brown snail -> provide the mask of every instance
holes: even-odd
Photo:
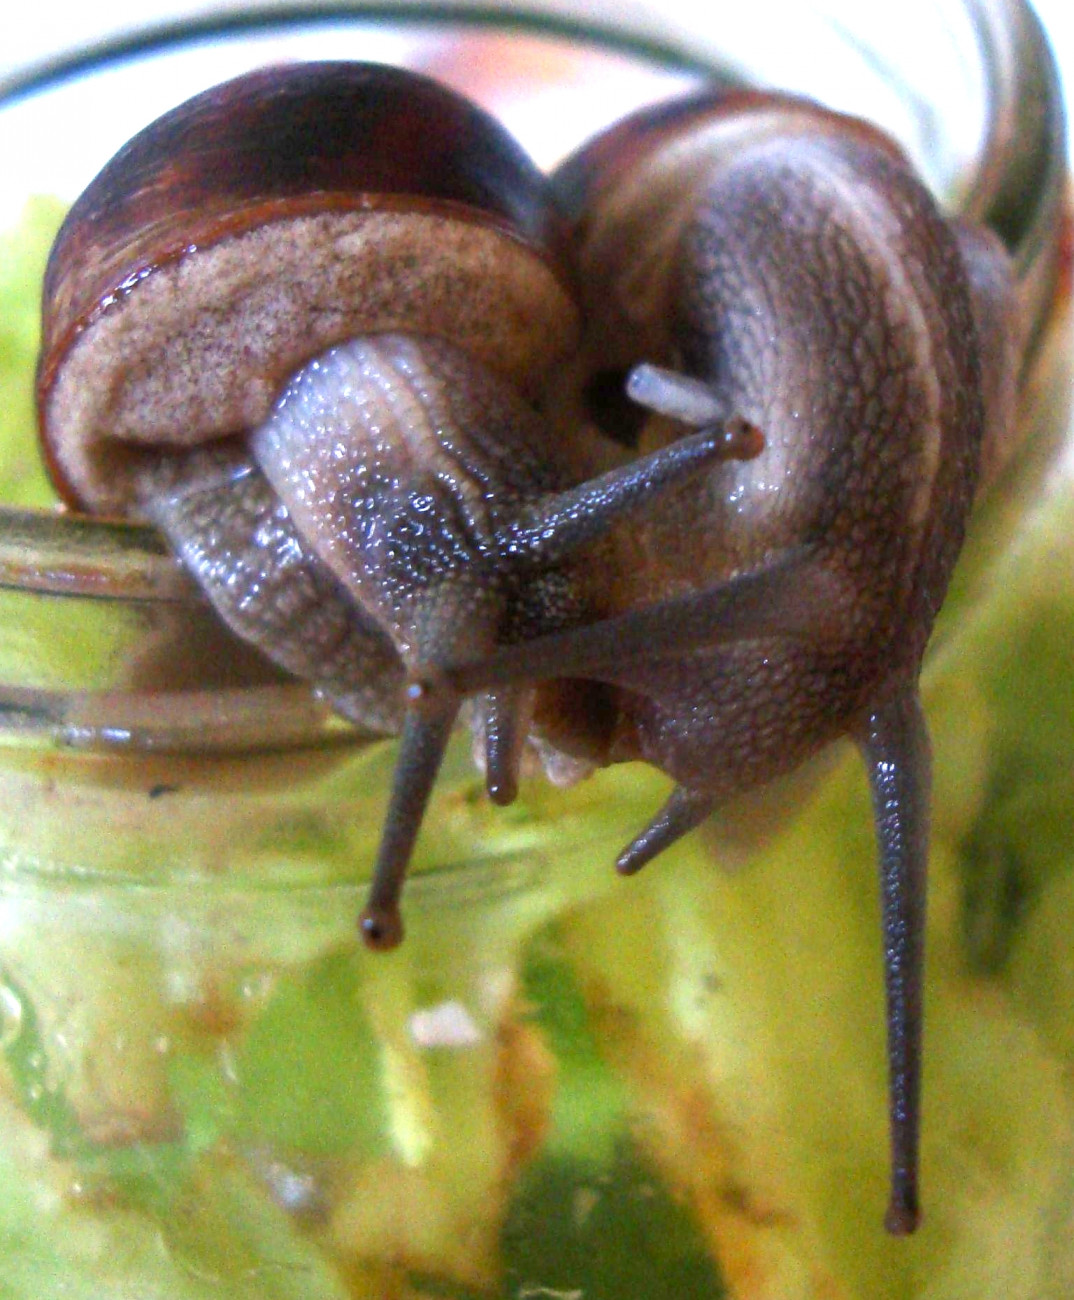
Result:
[[[63,495],[82,509],[148,519],[160,527],[229,625],[290,671],[311,680],[341,712],[374,732],[403,732],[395,783],[362,933],[372,946],[389,947],[401,938],[398,899],[411,848],[462,697],[417,686],[447,663],[481,657],[501,645],[594,618],[583,554],[618,519],[717,457],[757,454],[758,434],[737,421],[598,474],[599,439],[554,439],[532,404],[577,344],[579,322],[565,228],[544,178],[494,119],[426,77],[379,65],[313,63],[266,69],[209,90],[150,125],[121,150],[74,204],[54,244],[45,278],[37,402],[46,456]],[[533,692],[525,686],[487,692],[479,709],[490,794],[510,800]]]
[[[583,149],[555,178],[574,228],[564,228],[542,180],[489,118],[430,82],[394,70],[334,64],[268,70],[206,93],[137,136],[78,201],[58,239],[47,278],[39,399],[44,440],[59,484],[75,504],[157,521],[230,624],[368,728],[404,732],[396,780],[364,929],[376,946],[398,941],[402,876],[459,702],[480,691],[489,791],[508,801],[536,684],[583,684],[551,727],[554,745],[602,763],[644,758],[679,783],[665,809],[619,858],[620,870],[636,871],[729,797],[792,769],[833,739],[853,736],[867,761],[880,849],[889,1032],[893,1181],[888,1227],[901,1234],[916,1226],[923,929],[929,793],[928,740],[916,689],[922,654],[958,554],[981,460],[1009,422],[1019,341],[1010,271],[997,240],[941,214],[895,144],[869,125],[784,96],[697,96],[632,117]],[[598,475],[614,459],[583,417],[577,392],[608,395],[623,376],[634,401],[657,412],[642,433],[657,449]],[[636,434],[614,400],[597,414],[621,444]],[[537,398],[560,410],[549,427],[529,404]]]
[[[640,113],[618,124],[567,161],[555,179],[573,224],[588,331],[569,388],[599,396],[605,425],[628,443],[638,432],[608,395],[624,379],[632,399],[655,414],[641,434],[643,444],[716,421],[742,419],[762,431],[765,450],[753,461],[716,466],[665,496],[632,529],[634,564],[612,587],[618,611],[593,624],[503,649],[488,661],[449,667],[445,685],[456,692],[570,675],[612,688],[606,761],[644,759],[679,783],[664,809],[619,857],[619,870],[633,872],[698,824],[720,801],[789,771],[829,741],[848,735],[861,747],[871,788],[880,860],[889,1053],[892,1185],[887,1227],[900,1235],[916,1228],[923,952],[930,777],[929,742],[916,686],[924,650],[961,544],[983,453],[991,461],[1011,420],[1020,346],[1013,276],[1005,252],[993,235],[942,215],[896,145],[871,126],[786,96],[702,94]]]

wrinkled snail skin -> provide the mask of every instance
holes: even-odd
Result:
[[[390,947],[401,939],[399,896],[412,847],[462,696],[407,687],[446,660],[481,658],[497,646],[594,619],[587,568],[613,524],[719,458],[757,454],[759,436],[741,425],[710,429],[616,468],[594,433],[556,441],[534,407],[552,373],[577,346],[579,318],[564,224],[546,181],[499,124],[467,101],[424,77],[376,64],[312,63],[265,69],[207,91],[148,126],[109,163],[70,210],[46,270],[37,394],[43,447],[58,487],[72,506],[156,522],[230,627],[368,731],[403,735],[397,769],[362,932],[371,947]],[[484,693],[478,702],[489,791],[501,803],[513,797],[521,751],[532,725],[551,735],[567,691],[520,684]],[[561,728],[585,740],[586,710]]]
[[[917,1168],[925,886],[928,838],[929,746],[917,686],[922,655],[961,546],[984,448],[993,456],[1011,418],[1019,352],[1012,271],[995,237],[945,219],[896,146],[872,127],[794,98],[746,95],[695,97],[626,119],[565,163],[557,182],[574,225],[587,327],[579,364],[567,372],[561,406],[577,418],[594,374],[627,373],[629,390],[659,413],[642,429],[640,446],[659,440],[712,412],[746,420],[764,435],[758,458],[721,464],[664,497],[630,529],[635,563],[613,589],[618,606],[597,624],[502,649],[488,661],[451,665],[447,680],[458,690],[568,676],[594,679],[614,689],[610,760],[643,758],[679,782],[667,805],[619,858],[620,871],[635,871],[698,824],[719,802],[794,768],[826,743],[845,735],[859,743],[871,786],[879,850],[889,1041],[892,1189],[886,1226],[895,1234],[913,1232],[918,1220]]]
[[[210,598],[224,622],[244,639],[260,645],[275,663],[297,676],[314,680],[332,708],[374,735],[395,735],[402,725],[404,671],[390,638],[352,599],[297,531],[287,510],[239,440],[229,439],[195,448],[179,457],[164,457],[147,464],[139,482],[141,508],[169,540],[177,556]]]

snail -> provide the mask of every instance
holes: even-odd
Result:
[[[313,682],[335,708],[371,733],[402,733],[396,776],[361,933],[372,947],[391,947],[401,939],[399,896],[411,848],[462,698],[423,692],[417,684],[444,664],[598,616],[587,572],[613,524],[717,459],[758,454],[758,432],[734,420],[638,458],[609,458],[597,435],[556,440],[535,406],[551,375],[578,344],[579,312],[565,227],[546,180],[497,121],[425,76],[381,65],[322,61],[262,69],[204,92],[146,127],[110,161],[71,208],[52,249],[45,276],[37,396],[43,451],[61,495],[76,508],[152,522],[159,527],[229,626],[284,668]],[[490,795],[502,803],[513,798],[522,745],[535,728],[536,692],[524,685],[485,692],[477,711]],[[546,715],[564,711],[554,685],[542,689]],[[588,723],[565,718],[563,726],[583,737]]]
[[[586,764],[646,760],[678,783],[666,805],[618,859],[632,873],[699,824],[722,801],[794,769],[834,739],[858,741],[872,785],[882,884],[892,1132],[891,1232],[916,1227],[922,969],[930,752],[917,684],[924,649],[961,544],[982,457],[991,456],[1011,418],[1020,337],[1010,267],[996,238],[942,214],[896,144],[871,125],[786,96],[702,94],[633,115],[583,148],[553,178],[569,227],[544,181],[490,118],[424,77],[369,65],[318,64],[265,70],[205,93],[148,128],[119,154],[70,211],[46,273],[38,400],[46,456],[68,502],[157,522],[229,624],[371,731],[402,732],[398,765],[362,933],[373,947],[399,942],[399,892],[427,798],[462,701],[475,695],[490,794],[509,802],[527,736]],[[645,419],[641,435],[616,395],[621,380]]]
[[[741,420],[760,429],[765,447],[757,459],[719,465],[669,492],[632,525],[633,562],[612,588],[618,608],[596,621],[442,668],[428,688],[458,693],[568,676],[602,682],[611,692],[606,762],[644,759],[678,782],[663,810],[618,858],[619,870],[633,873],[693,828],[723,801],[785,773],[840,736],[858,742],[869,777],[879,851],[887,1011],[892,1159],[888,1230],[906,1235],[918,1224],[918,1150],[924,929],[931,753],[917,685],[923,654],[960,548],[982,461],[997,462],[1012,419],[1021,334],[1013,273],[1005,250],[991,233],[942,214],[898,146],[873,126],[787,95],[702,93],[638,112],[587,144],[558,170],[555,183],[573,225],[587,326],[558,404],[576,425],[587,405],[619,441],[647,446],[720,421]],[[624,384],[641,420],[609,398]]]

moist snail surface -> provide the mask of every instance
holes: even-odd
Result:
[[[741,1283],[745,1261],[765,1260],[785,1295],[803,1273],[867,1292],[872,1264],[850,1242],[872,1230],[885,1278],[900,1279],[876,1228],[884,1150],[875,899],[860,791],[841,775],[787,824],[767,812],[771,846],[733,881],[714,871],[710,850],[697,845],[666,870],[617,888],[604,863],[663,789],[656,778],[624,769],[562,793],[527,787],[521,807],[492,818],[461,753],[455,753],[430,818],[434,831],[408,898],[408,943],[378,966],[353,951],[354,863],[369,860],[391,756],[380,746],[357,754],[334,722],[331,746],[265,753],[323,726],[328,713],[225,641],[150,536],[115,527],[94,530],[108,551],[57,552],[57,532],[31,519],[11,551],[26,580],[9,598],[24,652],[7,772],[24,819],[8,827],[6,1093],[16,1151],[43,1146],[12,1205],[58,1188],[54,1211],[31,1222],[80,1246],[53,1277],[89,1276],[104,1295],[132,1281],[161,1238],[174,1287],[208,1285],[250,1295],[287,1271],[338,1294],[381,1294],[386,1286],[512,1295],[531,1287],[616,1287],[613,1273],[593,1274],[601,1243],[635,1233],[650,1295],[672,1275],[706,1295]],[[927,1238],[937,1216],[957,1238],[967,1204],[1014,1214],[1010,1189],[983,1200],[942,1161],[944,1101],[967,1066],[963,985],[944,965],[964,949],[941,930],[938,981],[939,1118],[926,1129],[926,1178],[941,1191],[919,1240],[936,1277],[955,1267],[949,1244]],[[958,844],[1002,831],[978,813],[1004,745],[975,765],[940,763],[940,902],[955,896],[950,925],[960,924]],[[1015,1077],[997,1072],[980,1114],[1021,1093],[1040,1099],[1048,1071],[1038,1052]],[[935,672],[989,620],[984,613],[946,630]],[[866,1188],[857,1200],[834,1173],[851,1153]],[[863,1089],[859,1108],[829,1056],[834,1045]],[[268,1214],[275,1254],[258,1245],[254,1224]],[[28,1295],[59,1285],[28,1267]],[[119,575],[125,600],[90,598]],[[977,890],[977,946],[992,913]],[[1022,952],[1018,990],[1033,988],[1032,960]],[[159,695],[182,692],[181,707],[162,714]],[[92,1225],[97,1254],[69,1228]],[[25,563],[29,538],[50,563]],[[260,702],[285,702],[267,726]],[[788,1086],[810,1068],[816,1089]],[[951,703],[957,735],[972,730]],[[1045,1176],[1039,1196],[1060,1195]]]

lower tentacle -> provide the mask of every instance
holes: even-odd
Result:
[[[619,855],[616,862],[616,870],[623,875],[634,874],[703,822],[713,810],[713,801],[706,796],[678,786],[654,819]]]
[[[525,705],[532,692],[520,687],[502,687],[487,693],[485,700],[485,745],[486,789],[491,800],[499,806],[507,806],[517,798],[520,765],[531,712]]]

